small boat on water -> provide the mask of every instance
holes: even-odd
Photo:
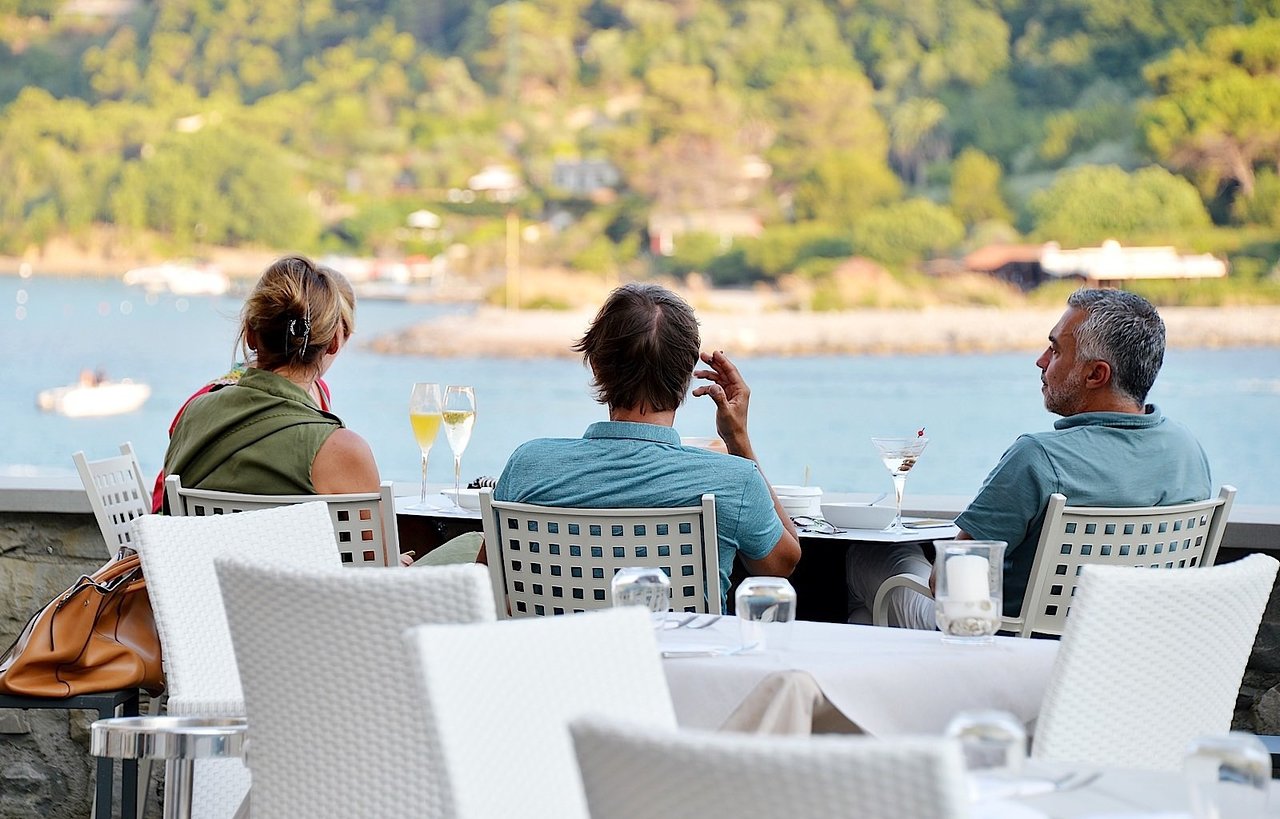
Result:
[[[217,265],[167,262],[159,265],[131,269],[124,274],[123,280],[126,285],[142,286],[147,292],[168,292],[178,295],[223,295],[230,289],[230,281]]]
[[[151,394],[151,386],[128,379],[117,381],[98,381],[94,383],[81,383],[47,389],[40,392],[37,397],[37,404],[41,410],[58,413],[68,417],[93,417],[129,413],[141,407]]]

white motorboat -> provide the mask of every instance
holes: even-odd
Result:
[[[125,379],[118,381],[103,381],[92,384],[83,383],[52,388],[41,391],[37,397],[37,404],[41,410],[58,413],[68,417],[89,417],[113,415],[131,412],[139,408],[150,396],[151,388],[146,384]]]
[[[126,285],[141,286],[149,292],[168,292],[178,295],[221,295],[226,293],[231,285],[228,277],[215,265],[210,264],[202,265],[169,262],[158,265],[131,269],[124,274],[123,280]]]

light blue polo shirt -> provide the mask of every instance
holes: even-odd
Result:
[[[727,594],[734,557],[737,552],[750,559],[764,558],[782,536],[783,526],[777,515],[769,489],[756,464],[752,460],[681,445],[679,433],[672,427],[641,423],[605,421],[592,424],[581,439],[535,439],[519,446],[509,459],[494,490],[494,499],[554,506],[585,508],[649,508],[699,505],[703,493],[714,493],[717,519],[719,572],[722,604]]]
[[[956,525],[978,540],[1002,540],[1008,544],[1004,568],[1004,614],[1015,617],[1021,610],[1050,493],[1063,493],[1069,505],[1114,507],[1171,505],[1207,499],[1211,492],[1210,470],[1206,455],[1196,438],[1182,425],[1165,418],[1155,405],[1147,405],[1145,414],[1105,412],[1082,413],[1056,420],[1054,430],[1021,435],[1002,457],[969,507],[956,520]]]

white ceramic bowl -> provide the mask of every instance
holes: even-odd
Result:
[[[893,520],[896,511],[894,506],[882,505],[869,505],[862,503],[843,503],[834,502],[821,504],[822,517],[836,527],[844,529],[861,529],[880,530],[888,526]]]
[[[479,510],[480,506],[479,495],[480,489],[462,487],[455,497],[455,492],[451,489],[444,490],[442,494],[452,500],[458,505],[464,508],[474,510]]]

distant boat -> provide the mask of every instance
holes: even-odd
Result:
[[[37,397],[37,404],[41,410],[58,413],[68,417],[89,417],[113,415],[131,412],[139,408],[150,396],[151,388],[146,384],[125,379],[118,381],[101,381],[95,384],[81,383],[42,390]]]
[[[167,262],[159,265],[131,269],[123,275],[124,284],[141,286],[149,292],[168,292],[178,295],[223,295],[230,289],[230,280],[216,265],[208,264],[199,265],[173,262]]]

